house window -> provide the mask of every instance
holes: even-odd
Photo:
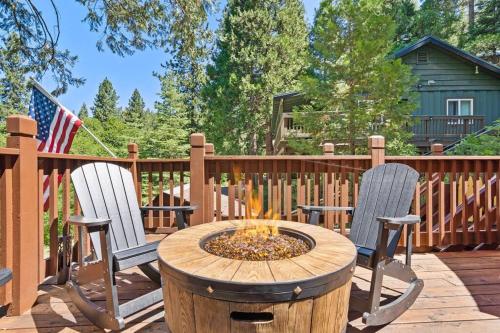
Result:
[[[423,51],[418,51],[417,54],[417,64],[425,64],[429,62],[428,53],[429,52]]]
[[[447,99],[447,115],[450,116],[468,116],[473,115],[473,99]]]

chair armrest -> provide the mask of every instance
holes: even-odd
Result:
[[[404,225],[413,225],[421,222],[421,220],[420,216],[416,215],[406,215],[408,216],[400,217],[377,217],[377,221],[384,224],[389,229],[396,229]]]
[[[196,206],[142,206],[144,207],[140,207],[140,210],[144,212],[147,211],[180,211],[189,213],[193,213],[195,209],[199,208]]]
[[[107,218],[93,218],[81,216],[69,216],[71,217],[67,220],[70,224],[82,227],[95,227],[107,225],[111,223],[111,219]]]
[[[302,205],[298,205],[297,208],[301,208],[304,213],[307,213],[311,211],[323,212],[328,211],[343,211],[352,212],[354,211],[354,207],[349,207],[329,206],[314,206]]]
[[[4,269],[0,269],[0,286],[2,286],[4,285],[12,279],[12,274],[11,270],[10,270],[6,268],[2,268]]]

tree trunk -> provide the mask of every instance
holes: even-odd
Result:
[[[269,128],[267,132],[266,133],[265,144],[266,142],[266,155],[274,155],[274,151],[272,134],[270,130],[270,125]]]
[[[251,135],[250,133],[251,143],[250,141],[249,154],[252,155],[257,155],[258,151],[258,137],[256,133],[252,133]]]
[[[468,27],[469,33],[471,33],[473,28],[474,28],[475,16],[475,0],[468,0]]]

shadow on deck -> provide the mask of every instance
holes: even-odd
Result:
[[[415,254],[413,258],[413,266],[419,277],[425,280],[425,287],[416,302],[405,314],[389,325],[377,328],[365,328],[361,321],[359,313],[350,312],[350,320],[347,332],[488,332],[498,331],[500,325],[500,251]],[[0,330],[28,332],[100,332],[77,309],[71,302],[63,286],[52,286],[46,285],[40,287],[39,296],[37,302],[30,311],[19,317],[5,317],[0,319]],[[125,331],[132,332],[166,332],[162,303],[129,317]],[[120,298],[125,301],[154,289],[157,286],[133,269],[120,274],[118,280]],[[355,288],[368,289],[370,272],[358,267],[355,275],[353,292],[359,292]],[[383,293],[389,298],[399,294],[406,286],[401,282],[388,278],[384,284],[385,288]],[[99,284],[88,284],[87,291],[95,301],[105,303],[102,288]]]

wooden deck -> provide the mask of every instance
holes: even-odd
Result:
[[[425,280],[424,290],[414,305],[403,315],[390,325],[376,329],[363,327],[359,314],[351,312],[348,332],[460,332],[492,332],[499,331],[500,323],[500,251],[478,251],[476,252],[458,252],[423,254],[416,254],[413,258],[413,266],[419,277]],[[40,287],[37,304],[27,313],[18,317],[0,317],[0,329],[14,332],[100,332],[76,308],[70,301],[63,286],[53,286],[45,285]],[[145,332],[166,332],[166,327],[163,318],[163,309],[161,304],[152,307],[130,318],[125,331],[130,332],[140,331]],[[128,271],[119,275],[119,289],[122,300],[133,298],[157,287],[136,271]],[[404,288],[404,284],[389,279],[384,282],[385,288],[384,293],[389,297],[395,295]],[[365,289],[368,285],[369,271],[357,268],[354,288],[359,287]],[[95,300],[104,301],[101,287],[97,284],[88,286],[88,291]]]

